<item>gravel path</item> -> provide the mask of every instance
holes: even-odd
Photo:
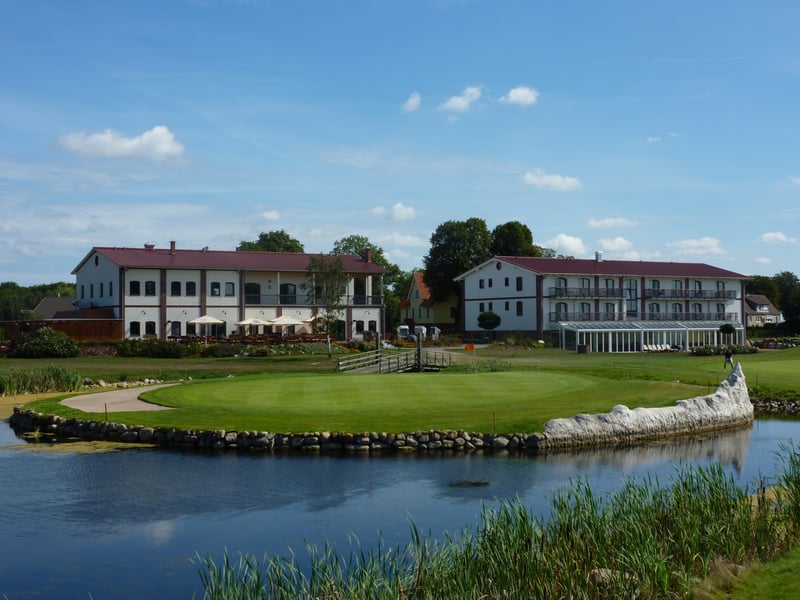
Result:
[[[116,388],[112,390],[76,396],[61,401],[62,405],[89,413],[120,412],[152,411],[157,410],[171,410],[171,408],[151,403],[140,399],[140,393],[174,384],[161,384],[126,388]]]

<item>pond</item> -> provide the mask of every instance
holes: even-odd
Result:
[[[287,554],[292,548],[301,560],[305,555],[304,544],[329,542],[348,553],[353,535],[365,546],[408,541],[412,524],[431,536],[475,526],[483,505],[496,506],[500,500],[518,498],[536,514],[546,515],[553,491],[582,476],[599,492],[613,491],[624,478],[654,475],[666,483],[680,465],[721,463],[745,485],[772,476],[780,467],[775,457],[782,444],[796,444],[800,437],[800,422],[761,418],[750,427],[729,432],[626,449],[591,450],[535,457],[504,454],[373,456],[306,456],[184,453],[172,450],[136,449],[103,453],[78,453],[65,444],[54,451],[22,443],[4,422],[0,425],[0,519],[6,557],[0,563],[0,594],[11,600],[58,597],[62,599],[167,597],[174,598],[203,598],[197,567],[191,562],[197,553],[218,559],[225,553]]]

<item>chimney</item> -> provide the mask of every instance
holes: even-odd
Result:
[[[366,262],[370,263],[372,262],[373,252],[372,248],[368,248],[366,249],[365,258]]]
[[[603,252],[598,250],[598,251],[595,252],[595,258],[596,262],[602,262],[603,260]]]
[[[177,243],[173,240],[174,241],[170,241],[170,254],[173,255],[175,254],[176,244]]]
[[[155,246],[155,244],[151,242],[148,242],[144,244],[144,248],[147,250],[151,251],[154,250]]]

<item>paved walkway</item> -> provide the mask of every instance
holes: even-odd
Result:
[[[150,403],[140,399],[140,394],[147,391],[176,384],[160,384],[125,388],[116,388],[106,391],[71,397],[60,402],[64,405],[88,413],[121,412],[151,411],[160,410],[172,410],[171,408]]]

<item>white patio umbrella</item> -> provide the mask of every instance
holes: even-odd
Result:
[[[268,321],[256,317],[252,317],[236,322],[237,326],[247,327],[271,325]]]
[[[294,317],[287,315],[282,315],[271,320],[270,319],[268,323],[273,326],[277,326],[281,327],[288,326],[294,326],[305,325],[306,323]]]
[[[202,325],[204,329],[206,341],[207,341],[208,333],[207,327],[210,325],[217,325],[224,324],[224,321],[221,320],[206,314],[194,319],[187,322],[195,325]]]

